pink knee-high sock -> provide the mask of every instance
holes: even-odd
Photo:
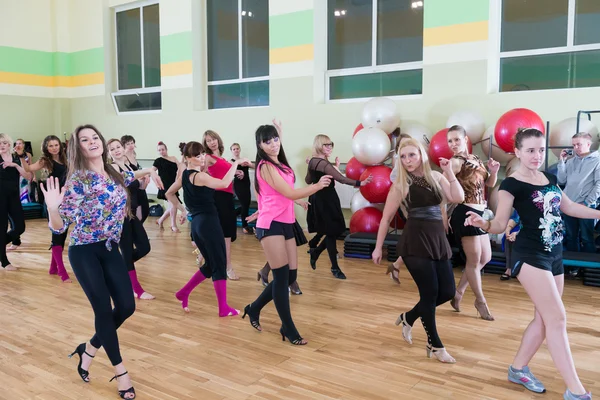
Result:
[[[213,284],[215,291],[218,303],[219,311],[219,316],[221,317],[234,316],[239,314],[239,311],[229,306],[227,302],[227,279],[220,280],[214,281],[213,280]]]
[[[199,269],[186,284],[186,285],[175,294],[176,298],[182,302],[182,308],[187,309],[188,307],[188,300],[189,296],[194,289],[202,282],[206,279],[206,278]]]
[[[55,259],[54,252],[52,252],[51,255],[51,262],[50,267],[48,273],[51,275],[56,275],[58,271],[57,268],[57,264]]]
[[[138,280],[136,270],[131,270],[130,272],[129,270],[129,275],[132,285],[133,290],[136,294],[138,298],[145,292]]]
[[[63,251],[63,247],[61,246],[53,246],[52,248],[52,252],[53,258],[56,264],[57,272],[58,276],[64,281],[70,279],[69,275],[66,270],[63,261],[63,257],[62,255]]]

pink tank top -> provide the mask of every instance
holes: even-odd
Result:
[[[294,202],[278,192],[273,188],[261,177],[260,170],[261,166],[267,162],[261,161],[257,167],[256,171],[256,175],[259,185],[260,192],[257,196],[259,215],[256,225],[256,227],[264,229],[269,229],[272,221],[291,224],[295,222]],[[286,172],[276,169],[279,174],[292,189],[294,186],[294,176],[293,171]]]
[[[213,165],[208,168],[208,171],[211,176],[217,179],[221,179],[225,176],[232,166],[227,160],[221,157],[218,157],[214,155],[208,155],[217,161]],[[227,188],[223,189],[217,189],[215,190],[224,191],[233,194],[233,181]]]

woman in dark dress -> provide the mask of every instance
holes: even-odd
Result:
[[[167,200],[165,194],[168,189],[177,179],[180,164],[176,157],[168,155],[168,150],[166,144],[162,141],[158,143],[157,149],[161,157],[157,158],[153,163],[153,167],[158,173],[164,185],[164,190],[159,189],[157,197],[162,200]],[[177,192],[176,196],[179,201],[179,206],[174,210],[171,203],[167,201],[167,209],[161,217],[156,222],[162,231],[163,227],[162,224],[166,218],[171,217],[171,231],[179,233],[180,231],[177,226],[177,210],[181,211],[180,224],[184,223],[187,218],[187,212],[182,204]]]
[[[325,236],[325,243],[332,266],[331,271],[334,276],[339,279],[346,279],[337,262],[336,240],[346,229],[345,221],[339,198],[335,189],[335,183],[309,197],[309,205],[307,217],[308,229],[310,233],[316,232]],[[307,174],[305,180],[306,184],[316,184],[324,175],[330,175],[337,182],[358,187],[368,184],[371,180],[370,176],[363,181],[352,180],[341,174],[337,168],[328,161],[334,146],[334,144],[327,135],[317,135],[314,140],[313,147],[313,157],[309,162]],[[323,250],[323,247],[317,247],[310,251],[310,259],[311,267],[315,269],[317,260]]]
[[[233,184],[234,191],[241,205],[241,213],[242,229],[245,234],[253,234],[254,232],[251,226],[249,228],[247,219],[249,215],[249,209],[251,201],[251,184],[249,174],[249,168],[255,169],[254,163],[250,161],[238,165]],[[231,145],[230,149],[233,155],[231,162],[240,161],[241,146],[237,143]]]
[[[455,283],[450,260],[452,252],[445,234],[440,205],[445,200],[449,202],[463,202],[464,192],[453,175],[451,164],[447,159],[440,158],[440,165],[445,174],[431,170],[426,150],[414,138],[402,142],[399,149],[400,159],[397,178],[388,195],[377,235],[377,240],[372,259],[377,264],[381,263],[383,243],[388,232],[388,227],[399,207],[408,217],[398,244],[398,252],[419,289],[420,300],[410,311],[401,314],[396,321],[396,325],[402,324],[402,334],[405,341],[412,345],[412,327],[415,321],[420,318],[425,329],[428,341],[426,348],[428,357],[434,357],[439,361],[445,363],[456,363],[455,359],[446,351],[437,332],[435,315],[436,307],[452,299],[455,292]]]
[[[135,213],[137,217],[143,224],[149,215],[149,201],[147,195],[146,189],[151,179],[147,177],[140,180],[140,187],[137,194],[138,206]],[[121,138],[121,142],[125,150],[125,154],[134,171],[137,170],[141,170],[142,168],[137,159],[135,138],[130,135],[123,135]]]
[[[67,160],[66,151],[60,139],[54,135],[49,135],[43,140],[41,148],[42,154],[39,160],[31,165],[24,163],[23,166],[26,171],[34,173],[39,170],[45,170],[48,174],[49,179],[56,178],[59,180],[59,188],[64,187],[67,177]],[[52,257],[49,272],[50,275],[58,275],[64,283],[70,283],[71,280],[63,262],[63,252],[68,233],[68,229],[61,234],[52,233],[51,249],[52,253]]]

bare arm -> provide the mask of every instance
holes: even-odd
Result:
[[[33,173],[45,168],[45,166],[42,160],[38,160],[38,161],[32,164],[30,164],[26,161],[24,160],[22,164],[24,170],[28,172],[32,172]]]
[[[492,220],[483,222],[482,226],[478,226],[488,232],[488,233],[497,234],[504,232],[508,224],[512,211],[514,200],[514,196],[507,191],[503,190],[499,190],[498,195],[498,204],[496,210],[495,218]]]
[[[462,203],[464,200],[464,191],[462,187],[458,182],[457,177],[452,177],[450,181],[447,179],[446,175],[440,173],[434,170],[433,175],[435,179],[437,179],[441,187],[445,197],[448,202],[453,203]]]
[[[308,197],[326,186],[321,185],[321,180],[326,177],[331,180],[331,177],[325,176],[320,180],[318,184],[313,184],[307,187],[295,189],[290,187],[281,176],[274,165],[267,163],[262,165],[259,171],[263,180],[283,196],[291,200],[296,200]]]
[[[560,208],[561,212],[562,212],[572,217],[582,219],[600,219],[600,210],[593,209],[584,205],[575,203],[562,191],[562,196]]]
[[[178,204],[179,206],[179,201],[176,196],[176,193],[181,189],[182,185],[182,174],[178,174],[178,175],[175,181],[168,189],[165,194],[166,199],[173,205],[174,209],[177,209]]]
[[[486,181],[486,186],[489,187],[493,188],[496,184],[498,171],[494,171],[496,172],[490,172],[490,174],[487,180]]]
[[[238,161],[235,161],[224,177],[220,179],[215,178],[203,172],[198,172],[194,177],[194,185],[201,186],[206,186],[213,189],[224,189],[228,187],[234,179],[236,170],[239,163]]]

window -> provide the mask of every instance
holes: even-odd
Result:
[[[159,5],[155,0],[130,4],[115,9],[116,42],[117,58],[117,92],[112,93],[113,101],[117,114],[135,112],[161,110],[160,35]]]
[[[590,87],[600,86],[600,11],[600,0],[502,0],[500,71],[500,91],[535,90]]]
[[[208,50],[208,104],[210,109],[242,107],[265,106],[269,105],[269,16],[268,1],[262,0],[207,0]]]
[[[327,0],[328,61],[328,71],[326,77],[327,96],[329,100],[422,94],[423,26],[423,1],[405,0]]]

